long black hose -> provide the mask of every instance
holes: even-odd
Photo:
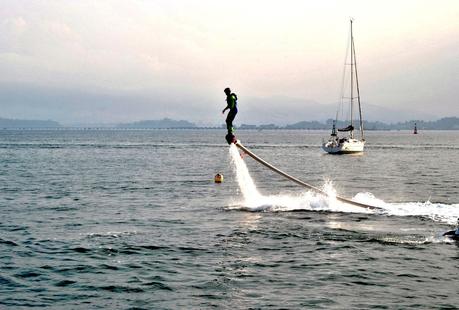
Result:
[[[243,146],[239,140],[234,143],[238,148],[258,162],[288,179],[302,186],[310,189],[325,196],[328,196],[328,194],[322,190],[318,188],[300,180],[286,173],[270,164],[259,157],[253,153],[244,146]],[[337,200],[345,203],[364,208],[375,210],[383,210],[383,208],[378,207],[357,202],[353,201],[349,199],[338,196],[335,196]]]

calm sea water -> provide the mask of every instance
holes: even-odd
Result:
[[[309,183],[350,198],[380,206],[382,211],[357,210],[310,193],[261,166],[247,156],[241,162],[238,155],[230,152],[222,130],[74,131],[22,131],[2,130],[0,134],[0,309],[41,307],[55,309],[370,309],[459,309],[459,244],[440,236],[443,232],[452,228],[459,214],[459,132],[421,132],[418,136],[407,132],[368,132],[366,152],[359,156],[336,156],[324,154],[318,146],[329,132],[313,131],[240,131],[237,136],[252,151],[283,170]],[[213,176],[220,171],[225,177],[223,184],[213,184]],[[248,179],[237,179],[244,173],[248,174]]]

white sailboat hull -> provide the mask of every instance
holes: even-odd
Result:
[[[323,144],[322,149],[326,152],[332,154],[341,154],[360,153],[364,151],[365,140],[349,139],[331,139]]]

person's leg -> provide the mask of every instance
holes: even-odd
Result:
[[[231,127],[231,123],[229,118],[229,114],[226,119],[226,124],[228,133],[232,132],[231,131],[230,129]]]
[[[233,131],[233,127],[232,123],[237,113],[237,110],[233,109],[235,110],[230,110],[230,111],[227,116],[226,121],[228,133],[232,133]]]

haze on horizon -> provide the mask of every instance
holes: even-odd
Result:
[[[459,2],[454,0],[434,1],[416,0],[388,1],[300,1],[188,1],[184,0],[122,1],[48,1],[2,0],[0,11],[0,117],[26,119],[51,119],[65,123],[111,123],[164,118],[185,119],[202,124],[218,124],[224,121],[221,111],[225,105],[223,89],[229,85],[238,95],[240,110],[236,123],[282,123],[331,118],[339,97],[350,16],[354,18],[355,36],[362,102],[374,115],[368,120],[397,121],[419,118],[430,120],[445,116],[459,116]]]

